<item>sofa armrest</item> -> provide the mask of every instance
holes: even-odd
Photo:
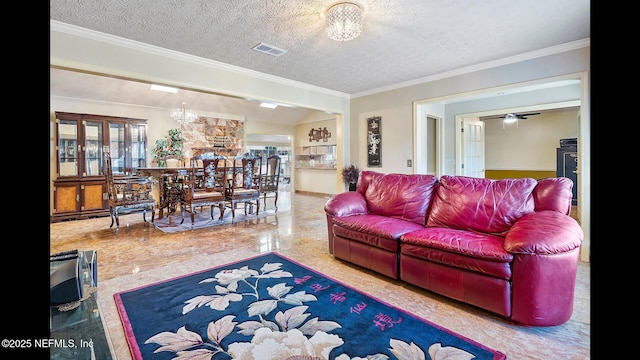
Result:
[[[535,326],[552,326],[562,324],[570,318],[573,311],[574,292],[580,249],[584,234],[578,222],[569,216],[553,210],[543,210],[528,214],[519,219],[511,228],[506,235],[504,242],[505,249],[514,255],[512,266],[512,306],[511,319],[518,322]]]
[[[366,200],[363,193],[352,191],[340,193],[335,195],[326,202],[324,209],[326,214],[328,238],[328,243],[329,253],[333,255],[333,246],[334,240],[333,227],[334,217],[341,217],[345,216],[367,214],[368,212],[368,208]]]
[[[505,250],[513,254],[525,254],[548,255],[559,254],[571,251],[580,247],[584,236],[583,230],[577,221],[569,216],[550,210],[532,212],[524,216],[517,221],[506,234],[504,242],[504,246]]]
[[[367,214],[368,210],[367,203],[363,194],[354,191],[350,191],[337,194],[327,201],[324,207],[325,212],[329,215],[339,217],[352,215]]]

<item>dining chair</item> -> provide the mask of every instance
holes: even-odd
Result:
[[[156,202],[151,193],[152,190],[151,181],[145,177],[130,176],[114,178],[111,157],[109,153],[104,153],[103,164],[103,171],[105,175],[111,220],[110,229],[116,223],[116,235],[119,230],[119,216],[121,212],[127,213],[142,210],[144,222],[147,222],[146,211],[151,209],[151,222],[153,225],[156,207]]]
[[[259,215],[260,203],[261,169],[261,157],[251,153],[245,153],[234,157],[232,173],[232,177],[228,181],[226,192],[226,204],[231,210],[232,214],[232,218],[235,218],[235,211],[239,203],[244,204],[245,216],[248,212],[248,208],[256,207],[256,215]]]
[[[183,186],[181,203],[182,223],[184,222],[184,215],[187,211],[190,215],[192,229],[195,221],[196,208],[202,208],[209,206],[212,221],[214,218],[214,209],[217,207],[220,213],[219,220],[223,218],[225,209],[226,167],[226,157],[211,152],[201,154],[190,159],[191,166],[189,170]]]
[[[274,197],[274,202],[275,209],[277,212],[278,189],[279,185],[280,171],[280,163],[281,159],[278,153],[267,157],[265,172],[262,176],[261,181],[260,193],[262,194],[265,210],[267,205],[267,197]]]
[[[185,166],[183,158],[179,156],[173,155],[169,155],[164,157],[163,158],[163,159],[167,167],[180,167]]]

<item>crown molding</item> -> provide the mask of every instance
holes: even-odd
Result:
[[[236,74],[273,82],[292,87],[347,99],[350,98],[349,94],[296,81],[236,66],[187,54],[116,36],[53,20],[50,20],[50,31],[54,31],[126,48],[193,64]]]
[[[351,98],[365,96],[406,87],[430,82],[461,75],[484,70],[515,63],[565,52],[590,46],[590,38],[580,40],[551,47],[487,62],[433,75],[391,85],[357,93],[351,94]]]

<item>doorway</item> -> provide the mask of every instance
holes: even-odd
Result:
[[[483,178],[485,177],[485,140],[484,123],[476,117],[464,117],[460,121],[456,120],[456,134],[460,135],[457,141],[459,150],[455,153],[460,154],[457,160],[456,174],[465,176]]]
[[[518,129],[518,121],[513,129],[507,128],[502,123],[502,128],[505,134],[498,137],[492,137],[493,142],[486,145],[493,145],[494,151],[487,151],[485,146],[487,131],[494,129],[495,135],[495,125],[491,124],[485,126],[485,122],[479,119],[509,113],[537,112],[539,116],[547,116],[552,113],[559,113],[576,111],[574,130],[578,127],[580,100],[536,105],[524,107],[500,109],[469,114],[456,114],[456,134],[460,134],[456,141],[456,149],[457,159],[456,174],[477,177],[486,177],[485,170],[496,170],[491,167],[487,168],[485,161],[498,158],[502,159],[503,163],[516,156],[511,162],[510,170],[530,170],[541,167],[530,158],[544,156],[536,153],[527,155],[527,150],[533,145],[538,146],[546,144],[549,149],[544,149],[553,152],[557,146],[556,142],[548,143],[553,137],[549,132],[549,126],[553,127],[553,123],[534,128],[529,126],[536,123],[536,119],[520,120],[522,127],[530,129],[528,133],[509,132]],[[499,150],[500,154],[496,154],[496,146],[501,146],[512,150],[506,154],[501,154],[507,150],[503,148]],[[539,172],[546,177],[553,177],[556,173],[550,174]],[[546,157],[550,160],[555,160],[555,154]],[[573,137],[578,134],[572,132],[565,137]],[[537,177],[528,173],[524,172],[527,177]],[[531,144],[532,139],[536,139],[535,144]],[[554,164],[548,168],[556,168]],[[499,141],[504,138],[508,141]],[[544,115],[539,115],[541,111]]]
[[[457,115],[446,115],[447,104],[487,99],[495,104],[497,94],[503,94],[507,91],[521,93],[526,92],[528,88],[545,89],[559,83],[578,82],[580,97],[578,103],[580,107],[578,121],[578,136],[580,140],[578,146],[578,185],[577,194],[578,200],[577,215],[584,231],[584,238],[580,255],[581,261],[590,262],[590,151],[589,75],[588,71],[572,74],[546,79],[511,85],[467,93],[415,101],[413,105],[414,123],[414,172],[420,169],[426,169],[426,165],[420,162],[426,161],[425,157],[418,153],[419,145],[427,135],[426,130],[427,114],[445,119],[443,123],[443,130],[438,135],[440,145],[437,149],[443,157],[438,161],[441,171],[436,175],[449,174],[456,174],[459,150],[455,134],[457,121],[461,121],[461,117]],[[526,107],[517,111],[532,111],[533,107]],[[463,116],[472,117],[475,113],[469,112]]]
[[[262,160],[263,168],[266,167],[267,158],[272,155],[278,155],[280,158],[280,166],[279,189],[287,192],[291,191],[292,167],[293,148],[292,147],[292,135],[251,134],[246,134],[247,151],[261,156]],[[262,169],[263,173],[267,169]]]
[[[416,134],[421,134],[414,139],[413,168],[414,173],[434,175],[439,176],[443,174],[443,167],[442,163],[443,155],[443,141],[444,137],[443,128],[443,117],[434,115],[426,110],[422,115],[414,119],[414,127]]]

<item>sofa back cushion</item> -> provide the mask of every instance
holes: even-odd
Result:
[[[418,174],[379,174],[372,176],[365,193],[369,213],[401,219],[424,225],[426,220],[426,215],[437,184],[437,177],[432,175]]]
[[[374,171],[364,170],[360,172],[360,173],[357,184],[356,191],[364,195],[365,195],[367,189],[372,179],[377,176],[381,176],[385,174],[377,172]]]
[[[432,227],[444,226],[455,229],[466,230],[499,235],[504,235],[518,218],[534,211],[534,201],[532,193],[537,181],[531,178],[491,180],[491,179],[442,175],[427,220],[427,226]]]
[[[573,181],[566,177],[558,177],[556,178],[547,178],[538,180],[537,184],[533,192],[535,204],[535,211],[550,210],[562,213],[566,215],[570,215],[573,193],[572,195]]]

